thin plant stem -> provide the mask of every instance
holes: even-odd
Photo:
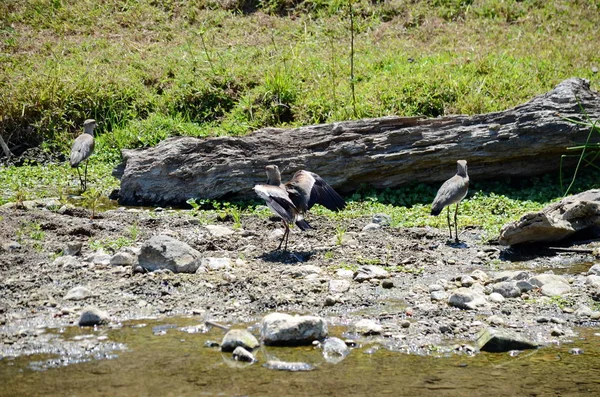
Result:
[[[358,117],[357,113],[356,104],[355,89],[354,66],[354,21],[353,4],[353,0],[349,0],[350,25],[351,44],[350,53],[350,80],[352,96],[352,101],[354,116],[356,118]]]

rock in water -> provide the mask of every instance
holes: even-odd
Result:
[[[336,364],[342,361],[350,352],[349,348],[344,341],[338,338],[334,337],[327,338],[322,344],[323,354],[326,361],[330,363]]]
[[[185,243],[166,235],[159,235],[153,237],[142,246],[138,261],[140,266],[145,269],[151,271],[162,269],[167,269],[177,273],[193,273],[197,270],[201,263],[201,253]]]
[[[566,238],[577,232],[600,225],[600,189],[593,189],[563,199],[559,202],[550,205],[538,212],[524,214],[520,220],[506,224],[502,228],[500,232],[499,243],[503,245],[511,245],[544,242],[555,242]]]
[[[92,326],[106,324],[109,322],[109,316],[106,312],[95,307],[88,307],[83,310],[79,320],[79,326]]]
[[[233,358],[238,361],[249,362],[255,362],[257,361],[253,354],[241,346],[237,346],[239,347],[236,347],[232,354]]]
[[[301,371],[310,371],[315,368],[310,364],[302,362],[290,362],[275,360],[268,360],[264,365],[265,368],[276,370],[290,371],[294,372]]]
[[[534,349],[538,347],[538,344],[525,338],[522,336],[512,331],[494,328],[489,328],[481,331],[478,335],[476,343],[480,350],[490,352],[506,352],[512,350],[517,350]]]
[[[315,340],[319,340],[326,337],[328,332],[326,323],[322,318],[314,316],[293,316],[281,313],[271,313],[263,318],[261,322],[261,337],[265,344],[270,345],[293,345],[310,344]]]
[[[249,331],[241,329],[232,329],[226,333],[221,344],[221,351],[226,352],[230,352],[234,351],[238,347],[242,347],[248,350],[252,350],[258,347],[259,343],[257,339]]]

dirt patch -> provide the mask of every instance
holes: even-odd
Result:
[[[289,251],[274,251],[278,244],[280,222],[257,216],[242,216],[242,227],[234,230],[232,222],[184,211],[113,210],[102,213],[100,219],[91,219],[86,211],[35,209],[25,210],[0,208],[0,356],[33,353],[45,345],[38,329],[76,325],[83,307],[92,305],[108,312],[114,324],[130,319],[163,316],[192,315],[229,324],[259,320],[264,314],[275,311],[325,316],[332,325],[350,325],[362,319],[370,319],[383,326],[381,339],[394,349],[425,353],[433,346],[452,345],[459,350],[472,343],[480,330],[490,326],[512,328],[542,343],[574,336],[571,327],[598,323],[589,313],[581,315],[581,307],[594,308],[594,288],[585,283],[585,274],[568,271],[573,266],[581,271],[581,264],[592,261],[593,257],[581,252],[543,256],[533,255],[516,263],[514,252],[481,243],[479,229],[463,231],[461,244],[447,243],[447,231],[428,228],[401,229],[384,226],[378,229],[363,231],[371,218],[335,220],[324,217],[308,216],[313,229],[303,233],[296,228],[290,234]],[[431,290],[441,286],[448,296],[457,288],[471,282],[460,278],[479,269],[492,279],[498,270],[522,268],[534,274],[553,269],[560,270],[571,283],[571,293],[559,299],[543,298],[538,288],[479,310],[463,310],[449,306],[447,299],[432,300]],[[147,240],[159,233],[167,233],[200,251],[204,258],[230,258],[230,266],[197,274],[149,273],[135,272],[133,266],[114,266],[102,261],[94,249],[102,245],[110,256],[120,250],[134,252]],[[388,272],[390,276],[357,282],[353,274],[362,266],[375,266]],[[83,248],[73,264],[58,260],[68,245],[79,241]],[[77,285],[87,288],[91,292],[83,300],[65,300],[66,293]],[[207,223],[228,227],[235,232],[227,237],[213,237],[206,228]],[[487,295],[493,290],[489,281],[474,279],[474,283]]]

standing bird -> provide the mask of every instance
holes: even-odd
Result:
[[[444,207],[447,207],[447,218],[450,235],[450,239],[452,239],[452,231],[450,223],[450,205],[456,203],[455,216],[454,214],[455,234],[455,241],[459,243],[457,228],[457,218],[458,208],[461,200],[467,195],[469,183],[469,178],[467,172],[467,160],[458,160],[457,163],[458,167],[456,175],[444,182],[438,191],[432,205],[431,214],[432,215],[436,216],[440,214]]]
[[[318,203],[333,211],[339,211],[345,207],[345,201],[339,194],[318,175],[312,172],[301,170],[296,172],[290,181],[282,184],[279,168],[275,165],[269,165],[265,167],[268,179],[267,184],[258,184],[254,188],[257,194],[266,201],[267,206],[281,219],[285,229],[282,239],[277,249],[280,249],[284,241],[286,250],[290,230],[288,225],[293,222],[303,231],[312,228],[302,217],[314,204]]]
[[[96,127],[96,121],[92,119],[88,119],[83,122],[84,129],[84,133],[78,136],[73,143],[70,155],[70,161],[71,167],[76,168],[79,176],[82,192],[86,191],[87,185],[87,171],[88,159],[92,154],[95,146],[94,135],[94,130]],[[85,159],[85,178],[82,180],[78,166]]]

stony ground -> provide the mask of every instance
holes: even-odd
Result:
[[[46,328],[77,325],[83,307],[94,306],[107,312],[112,324],[136,318],[188,315],[229,324],[259,320],[264,314],[275,311],[323,316],[333,325],[352,326],[362,320],[369,320],[359,332],[379,334],[383,344],[394,350],[427,353],[441,349],[467,351],[474,345],[477,333],[490,326],[511,329],[542,344],[572,339],[577,326],[598,326],[598,288],[586,273],[592,265],[594,243],[578,246],[579,252],[560,252],[544,250],[521,252],[483,244],[476,229],[463,231],[461,244],[449,243],[445,229],[398,229],[385,226],[362,231],[372,218],[337,220],[313,216],[307,218],[316,229],[303,232],[293,228],[287,252],[276,250],[282,224],[266,217],[243,215],[239,229],[231,221],[186,211],[113,210],[102,213],[94,220],[86,209],[46,202],[26,209],[0,208],[0,357],[60,350],[58,339],[43,338]],[[157,234],[167,234],[199,251],[204,261],[201,272],[189,274],[166,271],[144,272],[135,265],[114,265],[109,262],[117,252],[137,255],[142,245]],[[558,297],[545,297],[541,288],[520,283],[518,292],[513,292],[517,281],[526,282],[533,276],[549,271],[562,275],[569,288]],[[460,309],[449,304],[448,298],[459,293],[485,297],[475,310]],[[81,242],[81,252],[72,257],[63,255],[76,248]],[[219,262],[208,258],[230,258]]]

